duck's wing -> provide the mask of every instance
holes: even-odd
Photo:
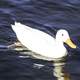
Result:
[[[15,25],[12,25],[12,27],[15,33],[18,33],[23,34],[23,32],[26,36],[30,35],[31,37],[35,37],[35,39],[45,40],[49,42],[53,42],[54,43],[55,42],[55,38],[48,34],[44,32],[37,29],[32,28],[23,24],[16,22],[15,21]]]
[[[42,42],[44,46],[45,46],[49,45],[47,46],[52,45],[56,44],[55,43],[55,38],[54,38],[48,34],[44,32],[30,27],[22,24],[20,23],[15,23],[15,25],[12,25],[12,27],[17,36],[19,40],[24,40],[24,42],[28,41],[28,42],[33,44],[36,43],[37,43],[37,44],[39,47]],[[41,44],[41,46],[42,46],[42,45]]]
[[[18,26],[24,26],[24,28],[30,29],[34,29],[39,31],[39,30],[48,34],[52,36],[53,37],[55,37],[57,31],[56,27],[51,27],[40,24],[36,27],[30,26],[25,25],[18,22],[15,22],[15,25]]]

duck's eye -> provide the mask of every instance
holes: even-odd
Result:
[[[61,35],[64,36],[64,34]]]

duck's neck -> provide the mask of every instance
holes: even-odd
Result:
[[[64,47],[64,44],[62,40],[56,38],[56,43],[59,47],[60,46]]]

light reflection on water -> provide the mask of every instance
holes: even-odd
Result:
[[[65,62],[59,61],[58,62],[54,62],[53,66],[54,64],[53,74],[57,79],[58,80],[70,80],[70,78],[69,74],[64,72],[63,69],[64,65],[65,67]]]

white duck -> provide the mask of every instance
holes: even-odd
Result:
[[[67,51],[64,45],[64,43],[68,44],[71,48],[76,48],[77,46],[75,44],[74,45],[70,39],[69,35],[67,31],[63,29],[58,30],[56,36],[56,38],[55,38],[44,32],[30,27],[17,22],[15,22],[15,25],[12,25],[11,24],[12,28],[16,34],[17,37],[20,42],[26,47],[30,50],[36,53],[46,57],[53,58],[51,59],[59,58],[63,57],[67,55]]]

